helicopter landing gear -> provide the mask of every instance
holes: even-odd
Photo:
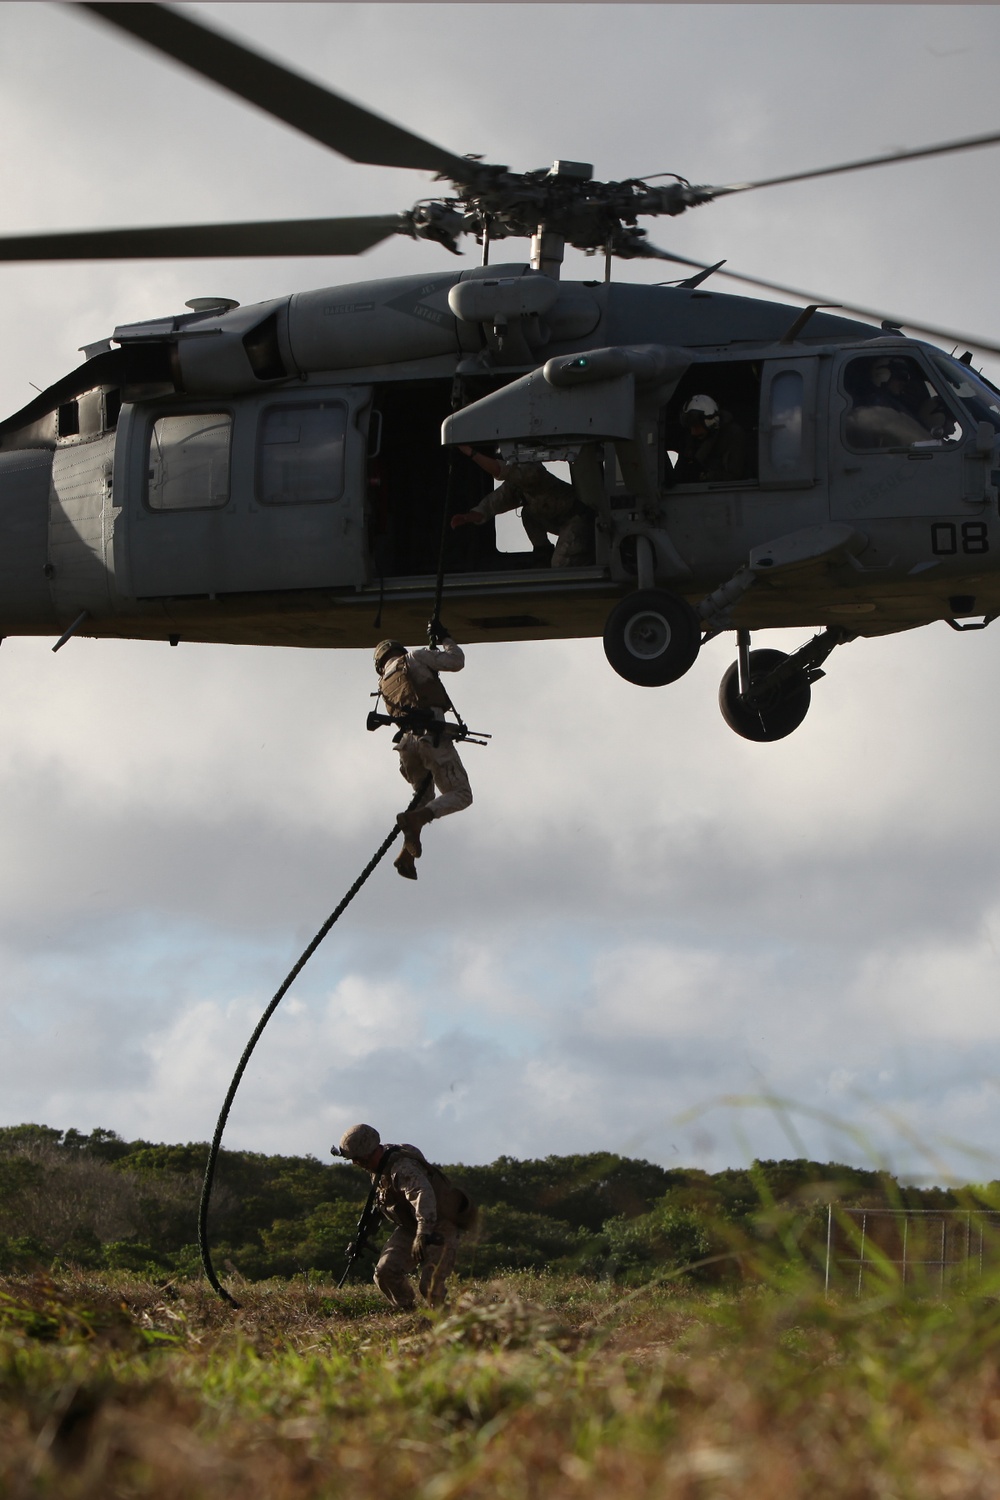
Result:
[[[739,663],[733,663],[722,678],[719,694],[720,709],[727,724],[742,737],[753,741],[768,742],[784,738],[800,725],[810,705],[811,691],[808,680],[800,679],[768,685],[768,680],[778,667],[791,659],[784,653],[770,648],[748,653],[747,683],[754,697],[745,697],[740,691]]]
[[[738,659],[723,676],[719,693],[720,709],[727,724],[744,738],[759,742],[777,741],[792,733],[803,721],[811,703],[811,683],[825,675],[820,665],[836,646],[854,637],[839,629],[829,629],[816,636],[792,655],[773,649],[750,651],[750,631],[741,628],[737,633]]]
[[[663,589],[647,588],[638,590],[620,601],[609,614],[603,637],[606,657],[618,674],[633,684],[645,686],[662,686],[675,681],[687,672],[696,660],[701,644],[700,622],[692,607],[680,597]]]

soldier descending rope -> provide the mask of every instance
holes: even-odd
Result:
[[[396,820],[404,835],[404,847],[395,860],[395,868],[403,878],[417,880],[415,861],[422,853],[420,833],[429,821],[469,807],[473,799],[468,777],[454,743],[456,733],[463,738],[464,729],[455,730],[443,717],[452,704],[440,679],[441,672],[462,670],[465,655],[442,625],[438,647],[408,650],[399,641],[384,640],[375,648],[374,665],[379,677],[379,690],[390,719],[400,726],[394,740],[402,776],[416,789],[430,776],[434,778],[416,807],[399,813]]]

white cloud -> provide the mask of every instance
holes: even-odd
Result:
[[[595,966],[595,999],[581,1017],[586,1034],[596,1037],[643,1037],[651,1039],[696,1036],[709,1038],[723,1026],[730,1026],[746,988],[745,976],[721,952],[687,951],[671,945],[645,943],[603,952]],[[754,978],[759,982],[763,977],[759,972]]]
[[[995,1078],[1000,706],[992,692],[1000,636],[954,636],[942,626],[837,650],[803,728],[780,745],[749,745],[724,728],[715,699],[732,640],[711,643],[690,675],[666,691],[637,690],[613,676],[597,640],[474,648],[456,690],[466,720],[495,734],[489,751],[467,750],[475,808],[430,830],[416,887],[380,868],[268,1027],[238,1098],[227,1140],[265,1150],[324,1150],[346,1125],[364,1117],[446,1159],[608,1148],[712,1164],[795,1149],[776,1110],[719,1105],[723,1096],[780,1093],[840,1118],[798,1122],[813,1154],[885,1152],[928,1166],[891,1117],[905,1118],[914,1139],[993,1151],[1000,1121]],[[268,997],[388,829],[404,795],[387,737],[364,732],[371,680],[368,654],[75,642],[53,657],[47,641],[7,641],[0,652],[0,1080],[3,1116],[179,1139],[208,1136],[228,1077]],[[524,6],[211,5],[192,9],[456,151],[477,150],[522,169],[562,156],[594,161],[601,175],[676,170],[697,181],[735,181],[989,129],[999,13],[990,7],[588,6],[585,28],[566,6],[531,6],[531,44],[517,47],[517,89],[492,64],[524,30]],[[64,7],[0,6],[0,124],[19,147],[0,162],[7,228],[376,212],[402,208],[428,189],[425,177],[346,163]],[[683,253],[997,338],[1000,308],[989,281],[998,226],[995,152],[735,197],[653,228],[652,238]],[[4,268],[5,350],[0,399],[11,410],[72,365],[78,345],[207,291],[256,300],[285,289],[442,267],[439,248],[399,239],[359,260]],[[664,279],[662,264],[627,262],[615,274],[644,283]],[[572,253],[565,274],[590,277],[595,263]]]

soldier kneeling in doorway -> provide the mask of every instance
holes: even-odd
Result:
[[[572,485],[554,475],[540,463],[507,464],[492,456],[474,451],[470,446],[462,445],[459,450],[501,484],[469,511],[455,514],[451,519],[452,530],[470,524],[480,525],[501,514],[520,508],[522,525],[531,544],[535,565],[557,568],[587,566],[595,561],[595,515],[578,497]],[[558,538],[553,546],[550,533]]]
[[[446,1299],[446,1281],[453,1269],[461,1233],[475,1227],[476,1210],[466,1194],[454,1184],[413,1145],[383,1145],[378,1131],[368,1124],[357,1124],[344,1133],[340,1142],[340,1154],[366,1170],[375,1182],[375,1205],[382,1216],[394,1226],[374,1271],[374,1282],[386,1298],[398,1309],[411,1310],[417,1299],[410,1276],[419,1268],[419,1292],[429,1307],[441,1307]]]
[[[396,820],[404,835],[404,848],[394,861],[397,872],[406,879],[417,880],[415,861],[422,854],[421,829],[430,821],[470,807],[473,799],[468,777],[443,715],[451,703],[440,679],[441,672],[462,670],[465,654],[441,626],[443,638],[440,647],[409,650],[398,641],[384,640],[375,648],[374,663],[387,714],[402,726],[394,741],[402,776],[416,789],[423,784],[429,772],[433,780],[416,808],[399,813]]]

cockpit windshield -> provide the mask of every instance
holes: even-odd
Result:
[[[1000,393],[967,365],[948,356],[941,354],[934,357],[934,363],[947,382],[952,393],[962,404],[976,422],[987,421],[1000,433]]]

